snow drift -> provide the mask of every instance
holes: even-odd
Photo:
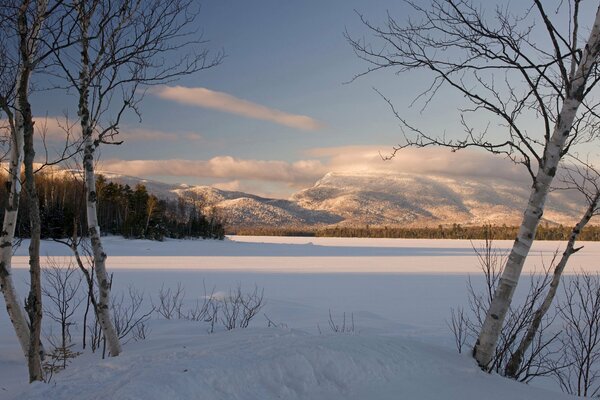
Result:
[[[13,398],[37,400],[60,399],[180,400],[197,399],[209,400],[322,399],[478,399],[566,399],[570,396],[533,387],[481,372],[469,356],[461,356],[452,351],[423,344],[402,337],[370,336],[344,334],[312,335],[298,331],[273,328],[239,330],[206,335],[198,325],[183,321],[154,321],[159,323],[149,340],[129,345],[120,357],[100,361],[96,359],[78,360],[67,370],[57,375],[54,384],[34,384]]]

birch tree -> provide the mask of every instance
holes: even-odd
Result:
[[[159,84],[217,65],[222,59],[221,52],[211,59],[202,39],[193,27],[198,15],[198,10],[193,0],[121,0],[116,2],[109,0],[73,0],[73,6],[76,11],[75,34],[78,45],[73,49],[56,51],[56,59],[70,85],[76,89],[79,97],[78,107],[83,145],[83,168],[86,196],[87,233],[91,241],[95,271],[99,291],[97,301],[97,316],[107,342],[110,356],[117,356],[121,351],[119,339],[110,315],[110,285],[106,265],[107,254],[103,248],[100,229],[98,224],[95,162],[97,149],[102,144],[121,144],[117,137],[123,115],[129,110],[139,115],[138,107],[143,86]]]
[[[8,123],[9,145],[8,178],[7,187],[10,188],[4,212],[3,228],[0,237],[0,285],[8,314],[23,352],[27,357],[29,346],[29,329],[25,311],[12,279],[11,264],[13,245],[21,186],[20,176],[23,160],[23,126],[21,113],[14,108],[15,92],[19,91],[18,84],[22,80],[16,78],[23,74],[23,70],[9,55],[8,44],[4,41],[0,50],[0,64],[2,68],[0,75],[2,82],[0,97],[0,106]],[[2,9],[2,32],[9,32],[11,28],[7,9]]]
[[[35,155],[33,148],[34,122],[29,99],[31,74],[48,54],[40,54],[40,33],[46,22],[48,13],[52,11],[47,0],[33,1],[24,0],[4,3],[2,14],[6,20],[3,31],[9,39],[4,44],[3,59],[8,67],[16,71],[14,75],[14,86],[1,96],[0,103],[9,121],[11,136],[9,171],[9,180],[10,188],[0,241],[0,271],[2,287],[7,310],[22,348],[27,358],[30,381],[43,380],[41,361],[42,350],[40,342],[42,312],[39,249],[40,230],[39,209],[33,176],[33,162]],[[32,237],[29,249],[30,257],[30,289],[26,302],[26,311],[29,318],[29,324],[25,319],[24,312],[13,284],[11,274],[12,243],[15,230],[21,186],[21,167],[25,166],[25,189],[28,195],[31,219]],[[10,39],[15,46],[12,61],[8,47]],[[58,7],[57,2],[52,7]]]
[[[454,151],[470,148],[479,148],[507,158],[524,166],[532,179],[531,190],[519,230],[473,351],[474,356],[481,367],[487,369],[494,353],[504,320],[543,213],[546,199],[562,158],[579,144],[597,139],[598,105],[592,98],[599,79],[598,56],[600,49],[600,8],[591,13],[581,13],[581,0],[559,2],[556,17],[549,14],[540,0],[532,0],[521,15],[511,13],[509,8],[498,6],[490,14],[469,0],[432,0],[427,7],[418,2],[407,2],[415,17],[403,24],[389,15],[384,25],[373,24],[361,15],[362,21],[374,36],[377,46],[346,35],[357,55],[371,65],[362,75],[389,67],[401,74],[419,70],[426,70],[432,77],[429,87],[416,97],[426,108],[441,90],[450,90],[462,96],[468,104],[457,111],[465,134],[460,138],[449,138],[444,134],[431,133],[413,124],[400,114],[389,99],[385,97],[404,130],[404,142],[393,149],[392,157],[407,147],[443,146]],[[498,139],[489,133],[489,127],[479,128],[469,120],[473,113],[487,112],[491,120],[504,134]],[[527,124],[531,119],[539,121],[538,134],[531,134]],[[587,27],[581,27],[586,15],[593,16]],[[560,24],[552,19],[563,18]]]
[[[517,377],[522,366],[524,355],[530,347],[541,325],[543,320],[554,300],[564,271],[571,256],[581,250],[584,246],[576,247],[577,240],[582,231],[592,218],[600,214],[600,174],[588,163],[585,167],[571,166],[565,168],[565,179],[566,189],[575,189],[583,195],[587,204],[585,211],[578,222],[574,225],[569,235],[566,247],[554,269],[548,290],[540,306],[535,312],[526,332],[517,348],[511,356],[507,364],[504,372],[506,376],[513,378]]]

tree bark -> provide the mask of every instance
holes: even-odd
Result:
[[[534,239],[540,221],[542,216],[547,195],[561,159],[563,149],[571,131],[572,125],[578,109],[583,100],[587,79],[592,68],[597,60],[600,43],[600,8],[596,14],[595,21],[586,45],[582,53],[581,60],[575,73],[566,84],[567,92],[550,140],[546,144],[544,151],[519,231],[500,280],[473,351],[473,355],[482,368],[487,369],[493,357],[499,336],[525,261]]]
[[[26,313],[14,285],[11,272],[13,246],[21,189],[20,175],[23,162],[23,119],[21,113],[17,111],[14,116],[14,128],[11,132],[11,139],[8,184],[9,191],[7,205],[5,209],[2,231],[0,237],[0,285],[4,298],[7,311],[24,354],[27,358],[29,347],[29,326],[25,317]],[[20,78],[17,83],[17,93],[19,91]]]
[[[89,46],[89,40],[88,35],[90,14],[85,9],[85,2],[81,1],[79,5],[79,21],[81,25],[81,63],[79,97],[79,110],[78,114],[81,120],[81,124],[84,149],[83,165],[86,194],[86,212],[89,237],[91,241],[94,263],[99,294],[97,301],[97,316],[108,346],[110,356],[118,356],[121,352],[121,347],[117,333],[110,316],[110,284],[106,268],[106,261],[107,255],[103,249],[97,215],[97,197],[95,179],[94,161],[95,144],[93,138],[93,127],[91,126],[89,106],[89,88],[90,80],[89,69],[90,61],[88,52]]]
[[[14,115],[14,125],[11,131],[11,142],[9,168],[8,200],[4,215],[3,226],[0,236],[0,285],[5,301],[6,308],[25,356],[29,358],[30,328],[25,316],[26,312],[21,303],[13,283],[11,274],[12,250],[21,193],[21,183],[20,178],[24,155],[24,132],[27,123],[33,130],[33,120],[25,121],[24,107],[28,107],[29,81],[33,69],[32,60],[37,47],[37,41],[47,7],[47,0],[40,0],[37,5],[37,15],[30,27],[28,23],[26,14],[30,4],[30,0],[24,0],[21,4],[16,22],[19,35],[19,54],[21,65],[16,75],[15,92],[17,96]],[[29,107],[28,112],[32,113]]]
[[[40,0],[36,5],[36,15],[30,24],[27,18],[31,0],[23,0],[19,8],[17,19],[17,26],[19,38],[19,55],[21,66],[20,73],[17,78],[16,107],[16,113],[19,117],[22,128],[23,161],[25,172],[25,182],[24,189],[28,196],[28,205],[30,216],[31,237],[29,249],[30,281],[30,288],[25,307],[29,317],[29,341],[27,355],[30,382],[43,380],[43,372],[41,364],[42,354],[42,348],[40,340],[41,332],[42,310],[41,275],[39,252],[41,229],[38,198],[34,178],[33,162],[35,157],[34,144],[34,126],[33,117],[29,100],[29,80],[35,65],[34,59],[36,54],[38,36],[45,19],[45,15],[47,8],[47,0]],[[15,137],[17,142],[21,134],[17,133]],[[16,210],[15,215],[8,218],[16,218]],[[20,170],[14,172],[20,175]]]
[[[33,162],[35,158],[34,143],[34,124],[30,105],[28,101],[27,90],[28,82],[22,82],[20,87],[19,100],[19,106],[23,119],[23,134],[25,178],[24,188],[27,195],[30,223],[29,267],[30,271],[30,289],[26,304],[26,309],[29,316],[30,331],[28,355],[28,365],[30,382],[43,380],[43,372],[41,366],[41,348],[40,344],[42,313],[41,272],[40,261],[40,247],[41,225],[38,196],[34,178]]]
[[[543,318],[549,309],[555,297],[560,281],[563,272],[571,255],[580,250],[580,248],[575,248],[575,244],[578,237],[582,230],[592,218],[600,200],[600,193],[597,193],[594,198],[590,203],[586,212],[580,220],[573,228],[570,234],[566,249],[564,251],[559,262],[554,269],[553,276],[549,289],[542,303],[535,313],[531,323],[526,332],[517,349],[510,358],[505,369],[505,375],[512,378],[516,378],[524,357],[525,353],[529,348],[541,324]]]

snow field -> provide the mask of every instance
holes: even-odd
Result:
[[[131,345],[122,356],[93,363],[77,363],[61,374],[54,385],[36,384],[25,393],[29,400],[61,399],[66,400],[95,399],[148,400],[177,400],[200,399],[207,400],[318,399],[462,399],[467,400],[484,399],[564,399],[569,397],[563,395],[520,384],[481,372],[469,357],[457,355],[452,351],[397,337],[350,335],[332,335],[316,336],[293,330],[270,328],[240,330],[209,335],[201,334],[195,329],[191,332],[186,323],[168,321],[160,334],[156,332],[152,339]]]
[[[107,237],[108,266],[115,278],[113,294],[124,293],[130,285],[144,293],[147,308],[163,285],[173,288],[180,282],[186,293],[184,310],[205,295],[204,287],[221,295],[239,284],[245,292],[256,287],[264,289],[266,306],[251,324],[251,329],[207,334],[207,328],[199,323],[153,318],[149,323],[150,332],[146,341],[126,343],[123,355],[118,358],[100,361],[97,354],[83,354],[50,385],[27,385],[25,364],[5,313],[0,313],[0,398],[58,400],[107,398],[124,399],[339,399],[456,398],[473,399],[506,397],[534,399],[567,398],[562,394],[520,384],[482,373],[468,356],[459,356],[453,348],[453,339],[446,325],[450,309],[466,302],[465,284],[468,274],[476,286],[481,278],[469,241],[444,241],[379,239],[234,237],[222,242],[209,241],[171,240],[163,242],[133,241]],[[584,243],[586,248],[573,257],[569,270],[599,271],[600,243]],[[558,242],[537,242],[526,270],[532,271],[554,253]],[[333,334],[328,327],[330,310],[336,323],[341,323],[342,313],[354,317],[355,334]],[[14,274],[19,293],[26,293],[27,270],[18,265],[25,258],[27,243],[18,248]],[[44,242],[41,253],[60,258],[68,255],[68,248],[57,244]],[[267,328],[265,315],[285,328]],[[80,326],[72,329],[74,342],[80,342]],[[47,334],[52,324],[46,317],[44,329]],[[497,242],[498,247],[508,248],[511,242]],[[103,382],[109,382],[108,389],[101,390]]]

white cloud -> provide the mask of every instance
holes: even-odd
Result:
[[[389,156],[392,150],[390,146],[378,145],[380,146],[351,146],[316,148],[307,151],[305,155],[326,160],[328,166],[332,171],[349,172],[365,171],[363,172],[414,173],[455,176],[476,177],[487,177],[502,178],[512,180],[521,180],[526,174],[524,167],[514,164],[508,160],[481,150],[463,150],[455,152],[442,148],[408,148],[400,150],[391,160],[384,160],[383,157]]]
[[[106,171],[143,177],[150,176],[165,176],[207,178],[218,178],[232,180],[240,180],[245,179],[286,183],[292,185],[309,184],[320,178],[323,174],[327,172],[322,163],[316,160],[302,161],[292,163],[274,160],[257,160],[239,159],[228,156],[222,156],[204,160],[183,160],[179,159],[163,160],[107,160],[102,162],[101,168]]]
[[[317,130],[323,127],[322,123],[308,116],[292,114],[235,97],[226,93],[215,91],[200,87],[192,88],[177,86],[162,86],[152,91],[152,93],[164,99],[171,100],[183,104],[218,110],[250,118],[273,122],[284,126],[311,131]]]
[[[44,134],[46,142],[65,142],[68,133],[70,142],[80,138],[80,129],[79,120],[68,119],[64,117],[48,116],[50,117],[35,117],[34,120],[36,133],[41,138]],[[127,142],[142,141],[155,141],[159,142],[172,141],[193,141],[195,142],[203,140],[203,136],[199,133],[195,132],[168,132],[159,130],[140,127],[123,126],[115,138],[116,141],[122,140]],[[4,124],[0,119],[0,127]]]
[[[243,159],[226,156],[214,157],[208,160],[184,160],[180,159],[162,160],[111,160],[103,161],[101,168],[107,171],[143,177],[168,177],[184,181],[190,178],[223,180],[215,185],[223,189],[256,192],[251,189],[269,183],[271,192],[283,195],[293,190],[310,186],[328,172],[412,173],[449,176],[454,178],[459,177],[479,177],[502,178],[522,183],[527,178],[523,168],[503,159],[481,151],[465,151],[454,153],[444,149],[406,149],[398,153],[395,158],[389,161],[384,161],[380,154],[390,147],[380,146],[347,146],[345,147],[315,148],[305,152],[309,158],[294,162],[289,162],[278,160],[261,160]]]
[[[285,198],[289,196],[290,192],[290,186],[285,184],[265,181],[242,179],[244,180],[236,180],[212,183],[210,186],[223,190],[244,192],[268,198]]]

